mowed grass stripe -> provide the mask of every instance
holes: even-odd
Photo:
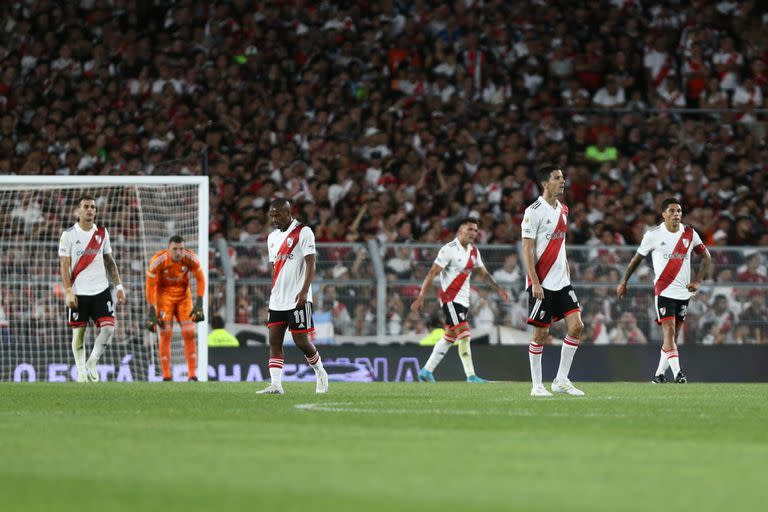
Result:
[[[586,398],[531,399],[527,383],[464,384],[333,384],[329,396],[315,396],[314,385],[287,383],[285,396],[255,396],[258,383],[84,384],[1,384],[0,421],[0,487],[10,510],[188,510],[217,507],[220,512],[266,506],[280,510],[553,510],[644,510],[667,507],[697,510],[720,510],[736,506],[759,509],[765,497],[762,481],[768,472],[768,385],[703,384],[654,386],[634,383],[582,384]]]

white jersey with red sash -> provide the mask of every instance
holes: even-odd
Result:
[[[304,226],[294,219],[285,231],[276,230],[269,234],[267,242],[268,246],[269,260],[274,265],[273,274],[273,281],[268,308],[275,311],[285,311],[294,309],[296,305],[296,297],[302,289],[307,269],[305,263],[304,258],[309,255],[315,254],[315,240],[313,232],[308,226]],[[307,301],[312,303],[312,291],[310,286]]]
[[[687,286],[691,281],[691,252],[694,251],[698,254],[703,254],[707,250],[697,232],[689,226],[681,225],[677,232],[670,232],[663,223],[646,232],[637,251],[639,255],[646,256],[651,252],[655,277],[654,295],[681,300],[688,300],[693,294],[687,290]]]
[[[454,302],[469,308],[470,296],[470,276],[473,269],[485,266],[477,248],[470,243],[464,249],[458,239],[454,239],[440,249],[434,263],[443,268],[440,275],[441,290],[439,294],[439,298],[442,304]]]
[[[568,226],[568,207],[557,200],[554,208],[541,196],[525,210],[521,228],[522,238],[534,239],[535,243],[536,273],[543,288],[553,291],[558,291],[570,284],[569,270],[566,257],[565,242]],[[526,289],[531,286],[530,278],[526,278]]]
[[[58,253],[60,257],[71,257],[71,263],[70,270],[72,274],[73,290],[76,295],[89,296],[97,295],[107,289],[109,285],[104,264],[104,255],[112,252],[108,231],[103,227],[97,228],[96,224],[88,231],[83,230],[77,222],[76,224],[62,233],[60,240]]]

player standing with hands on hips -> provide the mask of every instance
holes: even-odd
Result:
[[[284,360],[283,345],[286,329],[290,330],[295,344],[304,354],[308,363],[316,371],[316,393],[321,394],[328,392],[328,376],[323,366],[318,350],[309,339],[309,333],[314,331],[312,312],[312,293],[311,286],[315,271],[315,239],[311,229],[295,220],[291,214],[291,204],[287,199],[281,198],[271,202],[268,214],[276,230],[269,234],[267,242],[268,246],[269,261],[273,264],[272,275],[272,288],[270,293],[268,319],[270,353],[268,366],[271,378],[270,385],[256,393],[263,394],[283,394],[282,379],[282,371]]]
[[[77,210],[78,222],[63,232],[60,241],[58,252],[60,263],[60,271],[65,294],[65,302],[68,309],[68,323],[73,328],[72,348],[78,373],[77,382],[99,382],[99,375],[96,367],[100,358],[111,341],[115,330],[114,304],[109,287],[109,281],[115,284],[117,301],[120,305],[126,303],[126,296],[112,252],[109,235],[105,227],[95,225],[96,207],[95,199],[89,195],[84,195],[79,199]],[[86,362],[84,340],[89,319],[93,320],[99,331],[95,339],[94,346]]]
[[[682,206],[676,198],[667,198],[661,204],[663,223],[646,231],[636,253],[630,262],[623,277],[615,290],[619,300],[626,294],[628,280],[646,256],[651,252],[655,277],[654,283],[655,306],[657,317],[657,322],[663,329],[663,344],[659,363],[652,383],[666,383],[665,370],[671,366],[675,383],[686,383],[687,379],[681,368],[676,342],[685,320],[690,297],[698,291],[711,266],[711,256],[697,232],[691,227],[682,224]],[[691,280],[691,255],[692,251],[703,257],[703,261],[695,278]]]
[[[537,180],[543,191],[542,195],[525,210],[521,227],[522,235],[523,257],[527,271],[527,288],[529,295],[529,311],[527,323],[534,327],[533,339],[529,346],[529,358],[532,380],[531,396],[551,396],[542,383],[542,368],[541,361],[544,343],[548,337],[550,324],[565,318],[567,333],[563,341],[558,372],[551,386],[553,392],[583,397],[584,392],[574,387],[568,376],[575,353],[578,348],[583,327],[578,300],[571,284],[565,245],[568,223],[568,208],[557,199],[564,194],[565,178],[561,169],[552,165],[543,165],[537,172]]]
[[[474,270],[495,289],[505,303],[509,302],[508,293],[500,286],[486,269],[479,252],[474,243],[478,230],[478,220],[473,218],[468,218],[461,221],[455,239],[442,247],[428,273],[425,277],[418,296],[411,306],[412,311],[419,312],[435,278],[439,273],[441,286],[439,297],[445,317],[445,334],[435,345],[432,353],[418,375],[418,380],[424,382],[435,382],[433,372],[453,344],[458,341],[459,354],[468,382],[481,383],[486,381],[475,374],[470,347],[471,334],[468,321],[470,297],[470,275]]]

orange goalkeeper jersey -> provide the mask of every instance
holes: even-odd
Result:
[[[204,274],[200,262],[194,252],[184,249],[182,259],[178,262],[173,262],[169,250],[162,250],[158,252],[151,258],[146,275],[146,293],[148,305],[157,305],[159,297],[165,300],[181,300],[191,296],[190,289],[190,272],[194,273],[196,284],[196,296],[200,297],[204,295],[206,286]]]

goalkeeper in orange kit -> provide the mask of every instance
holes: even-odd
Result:
[[[203,301],[206,285],[203,270],[197,257],[191,250],[185,249],[183,237],[177,235],[170,238],[168,248],[158,252],[151,258],[146,275],[146,296],[149,307],[147,323],[147,328],[153,332],[160,326],[159,352],[163,381],[172,381],[170,361],[173,321],[174,316],[181,326],[189,380],[197,382],[197,349],[194,323],[204,321]],[[193,306],[190,285],[190,272],[194,274],[196,282],[196,298]]]

